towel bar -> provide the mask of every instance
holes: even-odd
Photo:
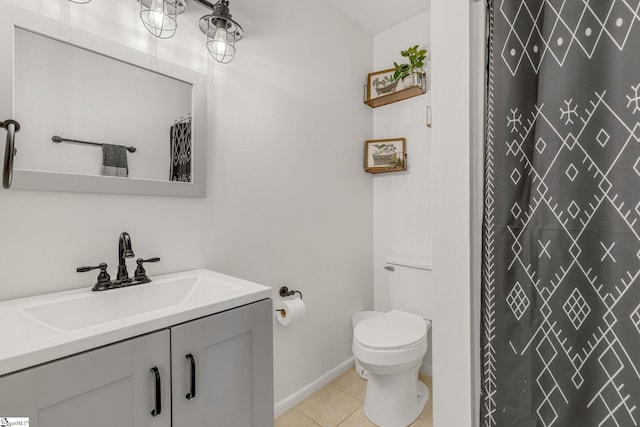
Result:
[[[80,144],[99,146],[103,146],[105,144],[100,143],[71,139],[63,138],[57,135],[53,135],[55,136],[52,136],[52,141],[56,143],[64,142],[68,142]],[[127,151],[132,153],[136,152],[136,148],[132,146],[128,146],[127,148],[126,146]]]
[[[7,189],[11,187],[13,172],[13,165],[14,157],[17,151],[15,148],[15,133],[20,130],[20,125],[17,121],[10,119],[4,121],[0,121],[0,126],[7,130],[7,134],[5,148],[3,175],[3,188]]]

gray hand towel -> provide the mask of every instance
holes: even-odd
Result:
[[[119,145],[103,144],[103,158],[102,175],[107,176],[128,177],[127,151],[125,146]]]

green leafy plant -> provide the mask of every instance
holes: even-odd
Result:
[[[404,161],[403,157],[396,154],[394,154],[388,166],[386,166],[390,169],[400,168],[404,167]]]
[[[418,44],[400,52],[402,56],[408,59],[409,63],[405,63],[399,64],[394,61],[395,71],[392,78],[396,81],[408,76],[417,70],[421,69],[424,65],[424,60],[426,59],[427,49],[420,49]]]

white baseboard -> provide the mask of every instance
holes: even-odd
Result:
[[[274,405],[274,413],[276,418],[284,413],[317,391],[337,378],[345,372],[354,367],[354,357],[351,357],[340,364],[322,375],[321,376],[302,388]]]

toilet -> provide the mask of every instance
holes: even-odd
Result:
[[[430,274],[431,264],[429,258],[417,256],[386,257],[387,283],[391,311],[367,316],[355,325],[352,347],[357,366],[361,367],[368,378],[364,406],[364,413],[371,422],[382,427],[406,427],[416,420],[421,413],[429,398],[429,391],[425,384],[418,380],[418,372],[428,347],[427,333],[431,326],[432,310],[432,286]]]

